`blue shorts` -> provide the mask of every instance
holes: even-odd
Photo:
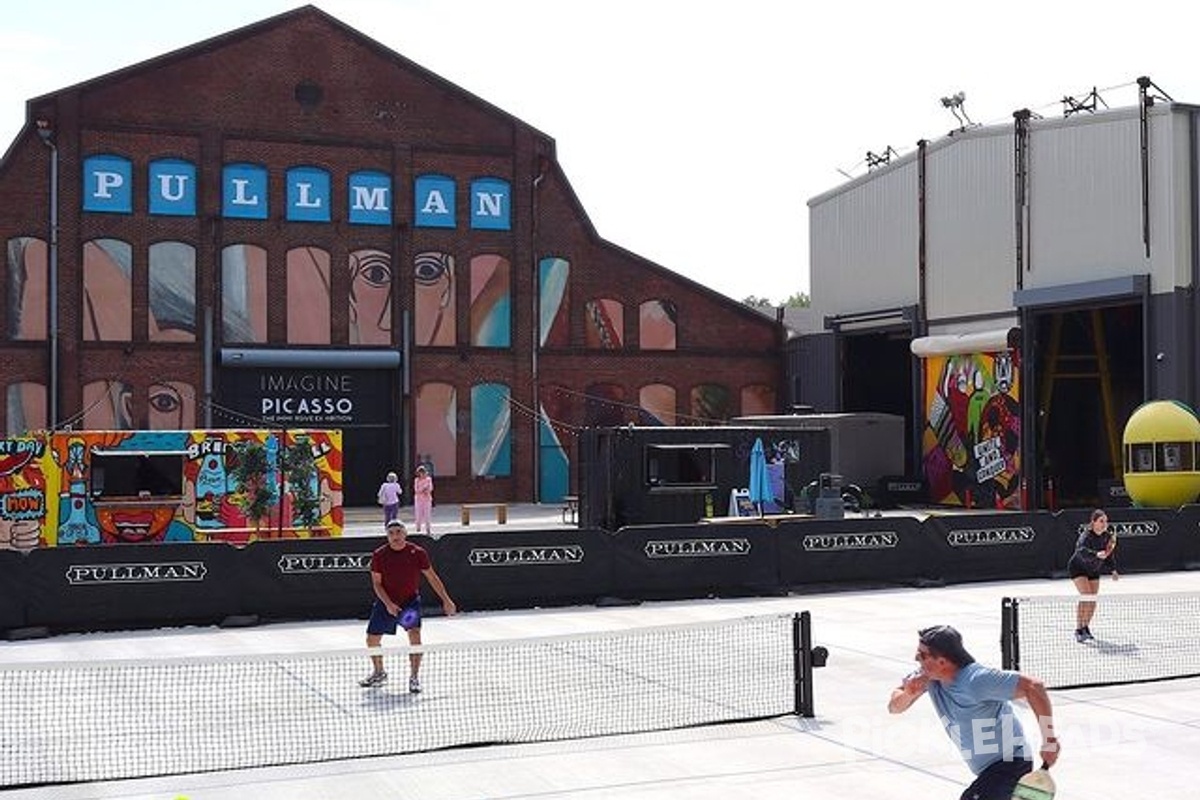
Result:
[[[366,632],[370,635],[396,635],[398,625],[406,630],[419,629],[421,625],[421,604],[420,595],[416,595],[401,605],[399,614],[395,617],[388,612],[382,601],[376,599],[372,606]]]

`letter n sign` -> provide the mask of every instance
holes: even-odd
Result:
[[[132,165],[130,160],[119,156],[97,155],[86,158],[83,165],[83,210],[91,212],[132,214]]]
[[[508,182],[500,179],[485,178],[473,181],[471,185],[471,225],[472,229],[509,230],[511,226],[511,190]]]

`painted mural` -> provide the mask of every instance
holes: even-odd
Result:
[[[1021,422],[1018,351],[1004,351],[994,353],[934,356],[923,359],[923,393],[926,424],[922,439],[923,468],[932,502],[954,505],[1017,509],[1021,508],[1020,481]]]
[[[220,541],[242,544],[259,539],[341,536],[342,528],[342,449],[340,430],[194,430],[190,431],[79,431],[0,439],[0,549],[157,542]]]

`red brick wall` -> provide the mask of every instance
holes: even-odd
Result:
[[[533,498],[536,426],[521,409],[536,409],[533,349],[538,338],[533,296],[537,288],[537,259],[553,255],[570,260],[571,344],[537,354],[537,383],[568,387],[581,395],[591,383],[617,383],[634,406],[642,385],[663,382],[676,387],[679,414],[687,414],[689,391],[700,382],[724,384],[736,406],[742,385],[773,386],[781,403],[781,328],[757,312],[599,238],[556,162],[553,140],[308,7],[53,95],[39,103],[33,114],[52,120],[60,157],[60,359],[62,420],[81,411],[83,384],[111,377],[134,385],[133,420],[146,424],[146,388],[155,381],[176,380],[203,386],[203,336],[194,345],[147,342],[146,258],[151,243],[178,239],[196,246],[198,325],[205,304],[217,304],[221,247],[247,241],[268,249],[270,285],[286,286],[284,256],[292,246],[317,246],[331,253],[332,345],[347,346],[348,252],[367,246],[393,252],[396,269],[395,345],[401,347],[400,319],[413,300],[412,257],[430,249],[454,255],[458,269],[457,348],[414,348],[410,386],[438,379],[458,386],[459,420],[467,420],[470,386],[483,380],[505,383],[513,392],[513,478],[482,481],[469,477],[468,436],[459,436],[458,476],[438,481],[438,500]],[[98,236],[129,241],[134,253],[133,341],[108,343],[82,342],[82,244]],[[19,235],[48,236],[48,150],[30,129],[0,167],[0,242]],[[498,253],[512,262],[512,348],[494,352],[469,347],[468,266],[473,254]],[[79,178],[83,158],[103,151],[133,160],[134,214],[82,214]],[[146,212],[147,163],[161,157],[182,157],[198,166],[200,210],[196,218],[152,217]],[[265,164],[270,175],[271,220],[221,219],[220,166],[239,160]],[[315,165],[331,172],[334,222],[324,225],[282,220],[286,168]],[[347,173],[374,168],[393,175],[396,226],[392,229],[345,223]],[[457,230],[416,229],[411,226],[413,178],[428,171],[454,176],[460,188]],[[499,176],[512,183],[512,230],[500,232],[470,230],[466,204],[469,181],[480,176]],[[585,349],[583,310],[588,299],[618,299],[625,307],[625,349],[602,351]],[[679,311],[677,351],[640,351],[637,347],[638,307],[650,299],[670,299]],[[11,342],[0,340],[4,380],[49,380],[46,343]],[[269,308],[269,339],[273,346],[286,345],[287,309],[281,298]],[[296,86],[305,82],[320,85],[321,102],[307,106],[297,101]],[[736,226],[698,228],[697,236],[737,236]],[[560,421],[566,429],[583,424],[583,401],[566,405],[577,418]],[[405,464],[414,459],[411,430],[406,432]],[[7,308],[0,304],[0,326],[7,323]],[[213,319],[219,348],[220,315]]]

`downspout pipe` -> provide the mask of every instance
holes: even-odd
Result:
[[[541,503],[540,463],[541,427],[539,362],[538,358],[541,342],[540,303],[540,284],[538,242],[539,234],[539,188],[545,176],[545,165],[542,157],[538,156],[537,162],[538,170],[531,184],[531,233],[530,238],[532,269],[531,291],[532,325],[531,354],[530,352],[533,418],[531,455],[533,478],[532,495],[534,503]]]
[[[41,140],[50,149],[49,216],[50,238],[48,252],[49,338],[49,380],[48,425],[51,430],[58,428],[59,412],[59,315],[58,260],[59,238],[58,196],[59,182],[59,155],[54,139],[54,132],[48,120],[40,119],[36,122],[37,132]]]

